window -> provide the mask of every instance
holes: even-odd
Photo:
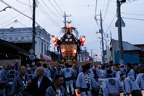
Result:
[[[43,55],[43,41],[41,44],[41,52]]]
[[[44,54],[46,54],[46,43],[44,46]]]

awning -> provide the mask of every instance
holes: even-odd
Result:
[[[51,62],[52,60],[53,59],[49,56],[41,54],[40,57],[40,59],[47,62]]]

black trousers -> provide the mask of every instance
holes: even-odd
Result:
[[[132,96],[142,96],[141,91],[139,90],[134,90],[131,92]]]

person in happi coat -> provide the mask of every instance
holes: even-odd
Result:
[[[51,72],[50,71],[47,67],[48,65],[47,64],[43,64],[44,70],[44,76],[48,77],[46,78],[51,78]]]
[[[56,75],[58,75],[57,67],[52,64],[51,65],[50,70],[52,82],[54,82],[54,79]]]
[[[16,96],[14,95],[19,96],[27,96],[28,94],[27,93],[27,89],[28,83],[29,85],[31,81],[30,80],[26,74],[26,70],[25,66],[20,66],[19,68],[19,72],[20,74],[16,77],[15,78],[13,82],[13,84],[11,90],[11,96]]]
[[[71,90],[72,95],[74,95],[74,89],[73,85],[74,81],[73,78],[74,70],[68,66],[71,66],[67,63],[64,65],[67,67],[61,70],[61,75],[64,76],[66,88],[67,92],[70,93],[69,87]]]
[[[46,90],[48,87],[52,85],[52,83],[50,79],[44,76],[44,68],[42,67],[38,67],[36,73],[37,71],[36,75],[38,75],[34,78],[32,80],[28,88],[30,94],[31,92],[32,96],[45,96]]]
[[[93,76],[91,76],[90,72],[89,74],[90,70],[90,64],[87,64],[83,66],[83,72],[80,72],[77,78],[76,85],[76,86],[78,89],[78,93],[82,94],[80,95],[83,96],[91,96],[92,95],[91,92],[92,89],[96,89],[95,90],[99,88],[99,84],[94,80]]]
[[[127,70],[124,66],[124,64],[121,64],[120,67],[121,74],[127,75],[126,74]]]
[[[10,95],[11,87],[13,85],[13,81],[15,77],[19,75],[19,72],[13,68],[15,68],[14,64],[13,66],[12,64],[10,67],[10,70],[7,72],[6,77],[8,81],[8,88],[7,92],[8,90],[8,95]]]
[[[128,76],[128,77],[124,79],[124,84],[125,88],[124,86],[125,90],[125,93],[128,95],[132,94],[130,95],[134,96],[142,96],[140,89],[137,83],[136,83],[134,78],[130,76]]]
[[[118,64],[114,66],[115,74],[114,72],[114,77],[118,78],[120,81],[121,77],[121,72]]]
[[[127,70],[126,75],[127,77],[130,76],[135,79],[136,75],[132,65],[131,63],[127,63],[126,68],[127,66]]]
[[[111,73],[108,75],[109,77],[103,81],[103,96],[120,96],[120,92],[121,94],[124,90],[124,88],[122,84],[118,78],[114,77],[113,78]]]
[[[77,78],[77,77],[79,73],[78,72],[78,68],[76,64],[72,64],[74,65],[72,67],[74,71],[73,74],[73,83],[74,81],[73,85],[74,83],[74,87],[75,89],[75,85]]]
[[[144,91],[144,67],[141,67],[139,68],[140,72],[137,76],[136,81],[136,82],[138,85],[141,91]],[[143,94],[144,96],[144,93]]]
[[[102,65],[101,69],[97,69],[97,72],[99,79],[106,78],[107,76],[107,70],[105,70],[105,67],[106,66]]]
[[[4,73],[3,68],[4,67],[0,66],[0,96],[3,96],[4,92],[4,88],[6,87],[7,81],[6,77]]]
[[[63,86],[62,85],[64,81],[64,77],[61,75],[56,75],[54,80],[54,84],[51,86],[47,88],[45,96],[69,96],[67,92]]]
[[[27,73],[27,74],[31,81],[33,79],[33,75],[32,70],[29,66],[27,69],[26,67]]]

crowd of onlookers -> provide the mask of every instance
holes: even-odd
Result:
[[[24,66],[19,66],[16,64],[10,65],[6,66],[8,67],[0,66],[0,96],[81,96],[121,96],[144,96],[144,68],[143,66],[139,64],[135,64],[127,63],[126,65],[122,64],[114,64],[111,62],[107,64],[93,65],[90,63],[82,65],[77,64],[69,65],[68,63],[64,64],[59,64],[55,65],[51,64],[50,65],[46,64],[31,66],[28,63]]]

